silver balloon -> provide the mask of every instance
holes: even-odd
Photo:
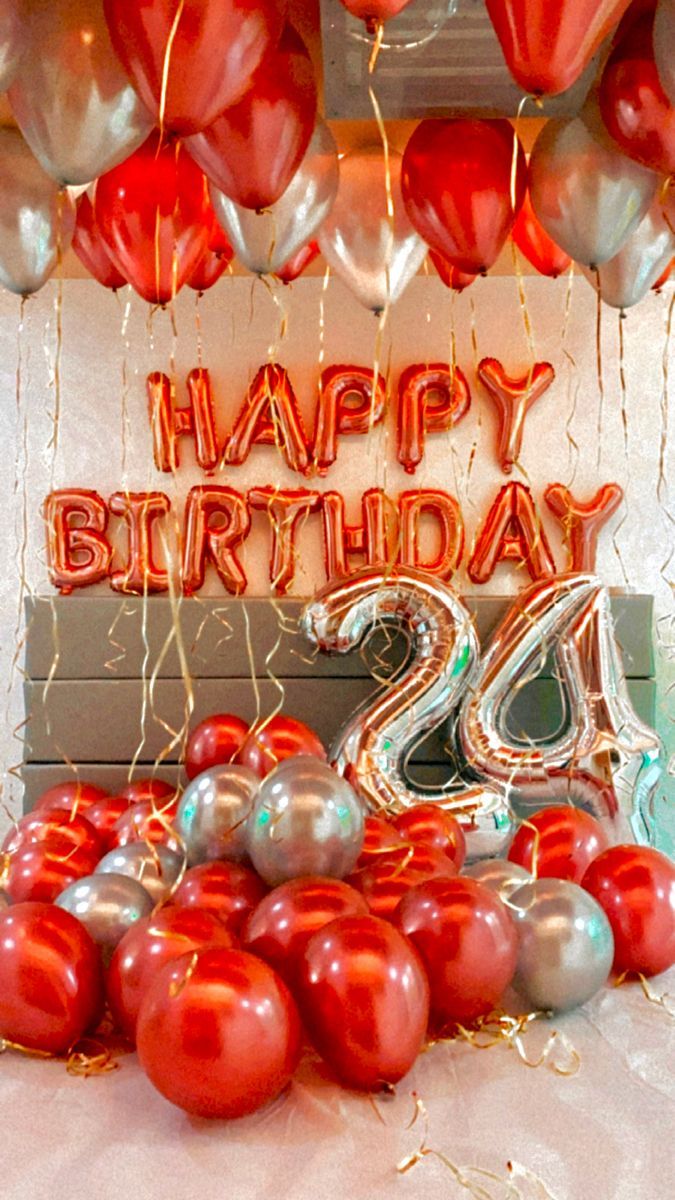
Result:
[[[320,120],[316,126],[305,157],[288,187],[279,200],[261,212],[241,207],[211,184],[210,192],[217,218],[228,237],[237,258],[251,271],[257,274],[276,273],[313,237],[332,207],[338,189],[339,167],[336,143],[327,125]]]
[[[348,153],[340,162],[340,183],[337,198],[319,233],[319,246],[325,258],[356,298],[368,309],[378,313],[397,300],[422,264],[428,249],[413,227],[406,213],[401,192],[401,155],[394,151],[389,152],[389,195],[382,147]],[[389,215],[389,198],[393,208],[393,217]]]
[[[497,894],[502,899],[510,897],[512,893],[531,881],[532,877],[528,871],[519,865],[506,859],[493,858],[470,864],[464,867],[461,874],[472,878]]]
[[[503,783],[472,783],[454,777],[443,787],[416,787],[409,778],[405,767],[414,747],[454,712],[478,670],[479,644],[471,615],[451,588],[437,578],[417,569],[405,567],[382,570],[370,567],[323,589],[306,608],[301,621],[306,634],[322,651],[344,654],[356,649],[373,628],[387,623],[405,628],[412,645],[410,664],[394,683],[360,706],[336,740],[329,755],[339,773],[347,775],[371,810],[396,813],[424,802],[437,804],[464,821],[469,859],[496,855],[507,845],[513,826]]]
[[[16,72],[25,49],[25,21],[24,0],[4,0],[0,7],[0,92],[5,91],[9,86]]]
[[[27,51],[9,93],[11,108],[25,138],[45,171],[61,184],[85,184],[122,162],[148,137],[155,123],[137,96],[112,47],[101,0],[28,0]]]
[[[248,853],[258,874],[272,887],[296,877],[315,874],[343,879],[353,869],[362,847],[364,832],[364,812],[362,804],[353,788],[324,762],[313,756],[299,755],[287,760],[267,776],[261,784],[247,828]]]
[[[135,922],[151,913],[154,906],[150,895],[137,880],[123,874],[103,873],[86,877],[68,886],[55,900],[56,905],[75,916],[86,927],[92,938],[103,949],[112,950]]]
[[[95,874],[108,873],[123,875],[133,879],[140,883],[150,896],[155,905],[166,897],[180,875],[183,865],[183,857],[162,844],[153,845],[152,850],[145,841],[138,841],[113,849],[102,858],[95,869]]]
[[[614,954],[614,941],[611,927],[603,910],[591,895],[574,883],[555,879],[539,879],[515,891],[507,901],[520,940],[514,985],[533,1008],[546,1011],[562,1011],[576,1007],[592,997],[605,983],[611,970]]]
[[[3,127],[0,131],[0,283],[13,293],[25,296],[38,290],[46,281],[56,265],[60,253],[65,253],[71,243],[75,220],[75,205],[66,191],[60,191],[53,179],[46,174],[27,146],[18,130]]]
[[[624,156],[594,124],[590,130],[591,117],[585,121],[579,118],[568,121],[548,121],[537,138],[530,157],[530,195],[534,210],[543,227],[556,243],[579,264],[594,267],[614,257],[648,211],[659,181],[656,173]]]
[[[579,802],[592,809],[613,842],[650,840],[651,808],[663,765],[663,751],[658,735],[641,721],[632,707],[613,627],[609,596],[601,581],[592,575],[568,574],[536,582],[518,597],[497,628],[462,705],[459,726],[460,745],[471,770],[487,782],[507,784],[513,802],[519,799],[526,805],[535,800],[557,803],[564,792],[573,800],[577,773]],[[543,742],[528,741],[509,728],[510,703],[516,691],[538,675],[549,652],[555,652],[556,670],[565,700],[565,719],[557,735]]]
[[[653,29],[653,41],[654,55],[660,83],[671,104],[675,107],[675,0],[659,0],[656,11]]]
[[[632,307],[644,297],[666,268],[675,253],[675,234],[669,221],[664,215],[664,201],[657,197],[646,215],[625,242],[616,256],[598,267],[597,273],[582,267],[585,275],[598,290],[603,301],[612,307],[622,310]]]
[[[225,764],[210,768],[192,780],[182,795],[174,825],[186,845],[190,865],[218,859],[241,861],[247,856],[246,827],[260,783],[259,777],[249,768],[234,764]]]

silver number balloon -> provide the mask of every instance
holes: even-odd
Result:
[[[55,267],[60,253],[65,253],[71,242],[75,219],[75,206],[67,192],[61,191],[36,160],[17,129],[3,128],[0,132],[0,283],[10,291],[19,295],[31,294],[43,286]]]
[[[653,39],[654,55],[660,82],[672,105],[675,106],[675,0],[659,0],[656,11],[653,30]]]
[[[68,886],[55,900],[55,904],[79,919],[99,946],[111,951],[135,922],[151,913],[154,906],[150,895],[137,880],[126,875],[106,873],[88,876]]]
[[[356,648],[371,629],[383,622],[405,627],[412,643],[411,661],[404,674],[356,712],[331,749],[331,757],[338,771],[352,780],[371,809],[398,812],[423,802],[434,802],[464,819],[469,857],[495,855],[506,843],[513,827],[504,788],[500,783],[468,784],[461,779],[435,789],[422,789],[410,783],[404,766],[412,748],[455,711],[477,668],[479,653],[478,640],[470,614],[452,589],[435,577],[407,567],[384,572],[368,569],[327,587],[306,607],[302,620],[306,634],[322,651],[345,654]]]
[[[247,824],[260,783],[259,777],[247,767],[234,764],[224,764],[207,769],[191,781],[182,795],[174,825],[186,847],[190,865],[218,859],[241,861],[247,856],[246,832]]]
[[[109,873],[125,875],[139,882],[148,893],[155,904],[165,899],[176,882],[183,868],[183,857],[162,844],[150,846],[144,841],[138,841],[113,849],[103,857],[96,867],[94,874]]]
[[[608,135],[595,137],[584,120],[576,118],[570,121],[548,121],[537,138],[530,157],[530,196],[537,218],[554,241],[579,264],[594,267],[614,257],[648,211],[659,181],[655,173],[626,157],[610,142]]]
[[[25,5],[24,0],[4,0],[0,7],[0,92],[5,91],[9,86],[20,63],[25,47]]]
[[[155,123],[137,96],[112,47],[101,0],[28,0],[27,50],[9,94],[12,111],[25,138],[44,170],[61,184],[86,184],[123,161],[148,137]]]
[[[597,272],[592,272],[587,268],[582,268],[587,278],[598,290],[603,301],[612,307],[622,310],[632,307],[644,297],[668,265],[675,252],[675,235],[673,227],[664,213],[663,201],[657,197],[646,215],[624,243],[616,256],[598,267]]]
[[[260,213],[240,206],[211,184],[210,192],[217,218],[228,237],[238,259],[251,271],[257,274],[273,273],[279,270],[313,237],[332,207],[338,190],[339,168],[337,149],[333,136],[325,123],[318,121],[307,151],[299,168],[281,198],[268,208]]]
[[[284,761],[264,779],[258,792],[253,813],[247,825],[247,845],[250,858],[259,875],[272,887],[290,879],[308,875],[320,875],[343,878],[354,868],[363,843],[364,829],[364,811],[360,799],[351,785],[319,758],[299,754]]]
[[[637,718],[630,699],[613,628],[609,596],[601,581],[591,575],[569,574],[537,582],[519,596],[498,627],[462,707],[459,726],[460,744],[471,769],[487,781],[502,780],[527,800],[529,794],[543,799],[547,789],[554,803],[566,788],[573,800],[577,772],[580,800],[592,806],[614,842],[629,839],[648,842],[650,831],[650,809],[662,769],[663,753],[658,735]],[[565,703],[565,720],[557,736],[541,744],[514,735],[508,724],[510,702],[515,690],[538,675],[549,652],[554,650]],[[599,784],[604,779],[613,785],[609,790]],[[592,771],[590,778],[584,768],[588,761]]]
[[[428,248],[408,220],[401,192],[401,155],[394,151],[389,153],[389,192],[382,146],[345,155],[340,164],[340,183],[337,198],[319,233],[319,244],[324,257],[358,300],[367,308],[377,313],[398,299],[423,262]],[[389,211],[390,200],[393,211]]]
[[[576,884],[558,879],[541,879],[525,885],[511,894],[506,901],[518,934],[519,946],[514,986],[536,1010],[563,1011],[584,1003],[601,988],[609,976],[614,956],[614,941],[611,927],[603,910],[593,897]]]

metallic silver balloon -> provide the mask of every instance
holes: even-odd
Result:
[[[594,267],[614,257],[648,211],[659,181],[655,173],[626,157],[594,126],[589,128],[590,120],[575,119],[568,121],[548,120],[537,138],[530,157],[530,196],[535,213],[544,228],[557,244],[579,264]]]
[[[650,841],[650,812],[663,764],[663,749],[656,733],[640,721],[631,703],[613,627],[609,596],[601,581],[592,575],[570,574],[538,581],[518,597],[498,627],[462,705],[459,726],[460,745],[471,770],[487,782],[501,781],[508,786],[513,801],[531,802],[558,803],[563,792],[574,800],[575,772],[578,776],[579,802],[591,807],[614,843],[629,840]],[[509,707],[515,691],[539,674],[549,652],[555,652],[557,672],[565,700],[565,719],[558,734],[544,742],[527,741],[509,729]]]
[[[111,873],[123,875],[133,879],[140,883],[150,896],[155,905],[166,897],[178,878],[183,867],[183,857],[162,844],[156,844],[151,849],[146,841],[137,841],[114,849],[105,855],[95,868],[95,874],[104,873]]]
[[[354,789],[324,762],[312,756],[300,755],[288,759],[266,777],[261,784],[247,828],[248,853],[257,872],[272,887],[292,878],[308,875],[319,875],[342,878],[353,869],[362,847],[364,832],[364,809]]]
[[[614,941],[611,927],[603,910],[591,895],[574,883],[555,879],[539,879],[513,892],[508,899],[508,906],[518,934],[519,946],[514,986],[534,1009],[548,1011],[562,1011],[576,1007],[592,997],[605,983],[611,970],[614,954]]]
[[[653,29],[653,41],[654,55],[660,83],[671,104],[675,107],[675,0],[659,0],[656,10]]]
[[[624,243],[616,256],[598,267],[597,273],[582,267],[585,276],[598,290],[603,301],[612,307],[622,310],[630,308],[641,300],[664,271],[675,253],[675,234],[672,225],[664,214],[664,203],[658,196],[640,223]]]
[[[340,183],[337,198],[319,233],[319,246],[325,258],[356,298],[367,308],[377,313],[398,299],[422,264],[428,248],[414,229],[406,213],[400,185],[402,156],[393,150],[389,154],[389,196],[382,146],[346,154],[340,164]],[[393,217],[389,212],[389,201],[393,207]]]
[[[339,171],[337,148],[333,137],[325,122],[318,121],[305,157],[288,187],[279,200],[260,213],[237,204],[211,184],[210,192],[217,218],[228,237],[238,259],[251,271],[257,274],[273,273],[279,270],[311,239],[330,211],[338,191]]]
[[[25,139],[47,173],[62,184],[86,184],[127,158],[149,135],[155,123],[136,94],[113,49],[103,9],[103,0],[27,0],[27,50],[8,95],[12,110]]]
[[[55,900],[55,904],[80,920],[97,944],[107,950],[112,950],[135,922],[151,913],[154,907],[152,899],[146,890],[137,880],[123,874],[101,873],[86,877],[68,886]]]
[[[461,874],[472,878],[500,896],[502,899],[510,897],[512,893],[531,881],[532,877],[528,871],[519,865],[503,858],[492,858],[470,864],[462,869]]]
[[[18,130],[11,128],[0,128],[0,283],[14,294],[29,295],[43,286],[55,267],[60,253],[65,253],[71,242],[75,220],[75,205],[66,191],[59,192],[58,186],[35,159]]]
[[[405,628],[412,645],[410,663],[394,682],[358,708],[335,742],[329,755],[339,773],[347,775],[370,809],[394,814],[423,802],[437,804],[465,821],[468,858],[492,856],[504,849],[513,828],[505,787],[501,782],[472,783],[456,777],[437,789],[417,787],[409,780],[405,766],[414,747],[455,712],[478,667],[479,645],[472,618],[462,601],[447,584],[422,571],[407,567],[382,570],[369,568],[325,587],[305,609],[301,623],[307,636],[324,652],[346,654],[356,648],[374,627],[388,623]]]
[[[25,49],[25,5],[24,0],[4,0],[0,7],[0,92],[5,91],[9,86],[19,65]]]
[[[189,784],[182,795],[174,825],[186,845],[190,865],[218,859],[241,861],[247,856],[246,828],[260,784],[260,778],[247,767],[234,764],[225,764],[210,768],[194,778]]]

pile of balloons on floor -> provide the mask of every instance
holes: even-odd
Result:
[[[278,0],[146,0],[140,5],[125,0],[5,0],[0,17],[0,90],[6,89],[18,129],[0,129],[0,283],[23,296],[41,288],[70,242],[93,277],[112,290],[129,283],[149,303],[166,305],[185,284],[200,292],[216,283],[234,255],[251,272],[292,282],[319,252],[360,303],[377,313],[398,299],[429,252],[443,282],[459,292],[492,267],[509,236],[539,272],[555,277],[576,261],[609,305],[627,309],[667,278],[675,252],[675,0],[555,0],[487,0],[488,15],[501,44],[506,66],[527,100],[558,95],[576,83],[603,42],[608,50],[596,84],[578,117],[545,123],[528,164],[516,132],[508,120],[424,119],[413,132],[403,155],[381,143],[339,156],[333,134],[317,112],[317,84],[309,51]],[[342,0],[374,30],[405,7],[406,0]]]
[[[349,782],[332,771],[317,735],[300,722],[281,714],[250,730],[240,718],[223,713],[203,721],[190,736],[185,765],[189,781],[182,795],[157,778],[133,782],[113,797],[92,784],[71,782],[51,787],[7,835],[0,919],[0,1036],[6,1049],[65,1056],[85,1033],[95,1031],[107,1006],[114,1028],[134,1045],[148,1078],[165,1097],[193,1115],[231,1118],[250,1113],[274,1098],[289,1084],[307,1040],[342,1086],[373,1092],[394,1085],[407,1073],[428,1041],[479,1022],[498,1008],[511,985],[530,1011],[562,1012],[584,1003],[604,985],[612,971],[655,975],[675,962],[675,866],[657,850],[634,845],[608,846],[603,826],[592,816],[572,806],[545,807],[519,826],[506,857],[466,864],[463,825],[436,805],[420,804],[392,817],[365,813]]]

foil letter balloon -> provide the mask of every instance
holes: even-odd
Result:
[[[327,124],[318,121],[305,155],[287,188],[276,202],[260,213],[239,205],[212,185],[211,195],[217,219],[227,235],[238,260],[252,272],[258,274],[277,273],[310,240],[329,214],[338,190],[339,168],[336,144]]]
[[[16,72],[25,48],[25,25],[23,7],[24,0],[5,0],[0,9],[0,92],[4,92],[9,86]]]
[[[667,267],[675,252],[675,231],[663,211],[663,202],[657,196],[650,209],[613,258],[601,264],[595,273],[584,268],[584,273],[591,283],[596,286],[603,301],[612,307],[622,310],[632,307],[643,298]]]
[[[0,283],[11,292],[26,296],[39,290],[50,276],[59,258],[70,246],[75,222],[75,207],[67,192],[59,192],[57,185],[39,164],[16,129],[1,128],[0,136]]]
[[[401,193],[401,155],[390,151],[388,173],[382,149],[378,147],[349,153],[340,162],[340,184],[336,200],[319,233],[319,245],[324,258],[363,306],[378,314],[398,299],[423,262],[427,248],[414,229],[406,213]]]
[[[443,787],[419,789],[407,778],[405,765],[414,746],[456,710],[478,667],[479,647],[472,619],[462,602],[446,584],[411,567],[382,570],[367,569],[323,589],[305,609],[302,620],[305,633],[322,651],[345,654],[356,648],[371,629],[383,622],[405,627],[412,644],[411,661],[404,674],[398,676],[396,683],[359,708],[337,739],[329,755],[337,770],[346,776],[372,810],[396,813],[423,802],[435,802],[463,820],[470,858],[491,856],[504,847],[512,828],[504,787],[490,783],[470,785],[456,778]]]
[[[45,170],[61,184],[85,185],[129,156],[149,136],[154,122],[134,91],[112,47],[101,0],[52,0],[48,3],[31,1],[27,6],[27,50],[9,96],[13,112],[24,137]]]
[[[535,96],[555,95],[566,90],[576,82],[605,38],[618,23],[631,0],[485,0],[488,14],[500,42],[509,71],[517,83],[528,93]]]
[[[657,176],[647,168],[629,159],[599,131],[597,138],[583,119],[578,118],[570,121],[548,121],[537,138],[530,157],[530,193],[533,209],[542,226],[557,245],[581,265],[596,266],[614,257],[647,212],[654,196],[658,181]]]
[[[593,808],[612,841],[649,840],[651,803],[662,771],[663,750],[657,734],[641,722],[632,706],[614,634],[608,593],[596,577],[586,574],[569,574],[535,583],[519,596],[498,627],[462,705],[459,726],[460,746],[472,770],[486,781],[510,783],[513,799],[538,804],[554,799],[559,784],[566,789],[568,803],[576,797]],[[509,728],[509,705],[515,691],[539,673],[548,652],[555,652],[556,668],[565,700],[565,718],[558,732],[544,742],[527,741]],[[584,767],[588,762],[593,772],[591,781]],[[614,791],[601,785],[609,781]]]

